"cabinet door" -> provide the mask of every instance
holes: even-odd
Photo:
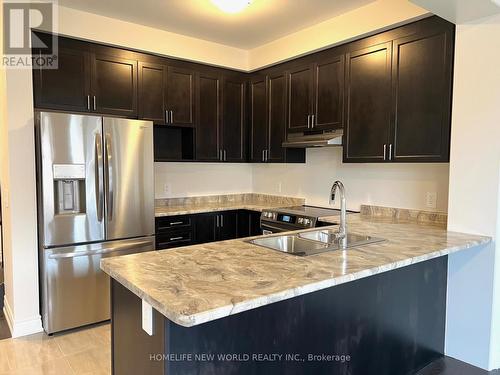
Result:
[[[201,214],[194,215],[195,241],[197,244],[212,242],[216,240],[216,214],[212,213],[205,213]]]
[[[450,126],[452,67],[453,35],[451,30],[422,33],[394,41],[393,74],[395,118],[394,128],[393,159],[400,162],[425,161],[445,162],[449,160]]]
[[[167,82],[167,110],[170,111],[170,117],[169,124],[172,124],[180,126],[194,126],[194,99],[195,94],[194,87],[194,79],[195,74],[193,71],[174,67],[168,67]]]
[[[44,108],[86,112],[90,110],[90,59],[89,55],[86,51],[69,49],[60,47],[58,55],[58,69],[34,69],[33,73],[34,93],[34,102],[36,108]]]
[[[240,210],[238,213],[238,238],[253,236],[261,235],[262,231],[260,227],[260,222],[261,212],[245,210]]]
[[[388,145],[390,132],[392,104],[391,95],[391,49],[392,43],[386,43],[347,54],[346,99],[347,103],[346,114],[346,122],[344,138],[344,162],[378,162],[383,161],[387,158],[384,145]]]
[[[233,239],[237,238],[237,232],[238,218],[237,211],[226,211],[228,212],[219,213],[219,231],[218,240],[223,241],[221,240],[226,240]]]
[[[223,90],[223,115],[222,138],[223,157],[224,161],[242,162],[245,161],[244,133],[245,129],[244,122],[245,84],[243,80],[232,78],[225,78]]]
[[[95,102],[92,106],[95,112],[115,115],[127,117],[137,117],[137,61],[125,59],[113,56],[108,56],[97,54],[93,54],[92,90]]]
[[[220,153],[219,132],[221,124],[220,117],[220,76],[200,73],[198,77],[196,107],[198,112],[196,117],[198,118],[195,131],[196,143],[196,159],[205,161],[220,160]]]
[[[286,77],[285,74],[271,75],[268,82],[269,109],[268,132],[268,162],[285,162],[285,150],[282,146],[283,141],[285,140],[286,130]]]
[[[152,121],[156,124],[161,125],[165,124],[166,119],[165,96],[165,88],[164,83],[166,79],[166,69],[163,65],[139,62],[139,93],[138,98],[139,114],[139,118]]]
[[[266,154],[268,147],[268,117],[267,80],[264,76],[251,81],[250,86],[250,131],[251,135],[250,150],[250,158],[252,162],[266,162]]]
[[[316,64],[315,69],[315,78],[314,85],[315,89],[314,110],[314,118],[311,125],[314,128],[326,130],[343,128],[343,109],[344,87],[344,55]]]
[[[289,71],[288,76],[288,108],[289,112],[288,121],[288,132],[301,132],[310,129],[310,117],[312,113],[312,109],[311,107],[313,95],[312,85],[313,77],[313,68],[310,64],[303,67]]]

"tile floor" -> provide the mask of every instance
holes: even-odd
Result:
[[[48,336],[42,333],[14,339],[8,339],[0,340],[0,375],[36,375],[40,374],[47,375],[84,375],[110,375],[110,369],[110,324],[103,324],[93,327],[56,335]]]

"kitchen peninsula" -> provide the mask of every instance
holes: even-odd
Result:
[[[372,373],[396,374],[412,373],[442,355],[444,348],[447,266],[447,255],[473,247],[470,251],[481,251],[481,246],[490,242],[491,238],[446,231],[443,225],[417,223],[409,218],[405,219],[372,215],[370,210],[362,208],[362,213],[348,216],[348,231],[384,238],[385,242],[305,257],[298,257],[253,245],[243,240],[232,240],[106,259],[101,262],[101,268],[112,277],[112,319],[113,371],[115,375],[144,373],[151,374],[293,374],[298,373],[365,374],[368,367]],[[154,323],[151,337],[142,329],[141,299],[152,306]]]

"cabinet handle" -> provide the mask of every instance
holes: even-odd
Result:
[[[166,110],[165,111],[166,124],[170,123],[169,122],[169,112],[170,111]]]
[[[87,95],[87,108],[90,112],[91,107],[90,109],[90,95]]]
[[[386,152],[387,146],[385,143],[383,146],[383,151],[384,155],[383,156],[385,162],[386,160]]]
[[[265,162],[265,151],[263,148],[262,153],[262,162]]]
[[[173,124],[174,123],[173,116],[173,110],[170,110],[170,123]]]
[[[172,241],[181,240],[185,238],[182,236],[178,237],[172,237],[168,240]]]
[[[221,148],[219,151],[219,160],[222,161],[223,161],[223,152]]]
[[[263,161],[267,162],[268,160],[268,152],[269,152],[266,148],[265,153],[265,160]]]
[[[227,161],[227,156],[225,148],[223,151],[223,160],[226,161]]]
[[[216,214],[216,227],[219,228],[219,219],[220,219],[218,214],[217,216]]]
[[[95,112],[96,110],[96,97],[94,94],[93,99],[93,108]]]
[[[389,144],[389,161],[392,161],[392,144]]]
[[[224,225],[223,215],[220,215],[220,219],[221,227],[225,226]]]
[[[175,222],[171,222],[170,225],[172,226],[184,224],[183,223],[182,221],[177,221]]]
[[[311,115],[311,129],[313,129],[315,125],[315,115],[313,115],[315,114]]]
[[[308,115],[307,118],[307,127],[309,130],[310,126],[310,115]]]

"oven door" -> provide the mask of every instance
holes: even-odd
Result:
[[[277,233],[289,231],[292,231],[300,229],[292,225],[283,223],[278,223],[273,221],[269,221],[261,220],[261,227],[262,233],[263,235]]]

